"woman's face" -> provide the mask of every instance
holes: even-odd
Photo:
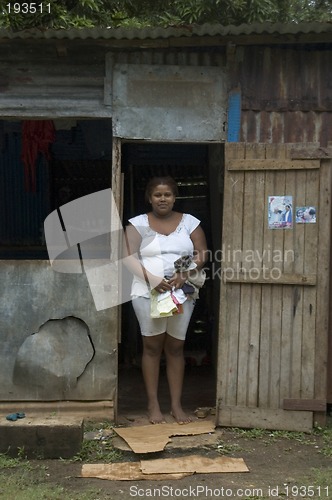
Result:
[[[172,190],[168,185],[164,184],[160,184],[155,187],[151,193],[149,200],[152,206],[152,210],[158,215],[168,215],[172,211],[175,201],[175,196]]]

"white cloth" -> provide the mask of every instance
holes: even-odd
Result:
[[[182,289],[174,289],[173,291],[172,289],[172,294],[176,299],[179,304],[183,304],[187,299],[187,297],[185,293],[184,293]]]
[[[187,255],[193,256],[194,248],[193,243],[190,237],[191,233],[199,226],[200,222],[197,218],[189,214],[183,214],[181,220],[176,228],[171,234],[167,235],[160,234],[150,228],[147,214],[142,214],[128,220],[136,229],[142,237],[140,248],[140,252],[143,266],[152,274],[162,277],[166,276],[171,277],[174,273],[174,262],[180,257]],[[134,275],[131,292],[132,297],[149,296],[149,292],[147,284],[136,276]]]

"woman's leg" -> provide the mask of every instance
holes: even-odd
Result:
[[[191,422],[191,418],[185,414],[182,408],[181,400],[185,365],[184,354],[183,356],[184,340],[180,340],[166,334],[164,348],[166,359],[167,375],[171,399],[171,412],[173,416],[179,424],[185,424]]]
[[[142,367],[142,371],[147,395],[149,419],[151,423],[160,423],[164,422],[164,419],[160,409],[158,398],[158,387],[161,355],[164,347],[165,337],[165,333],[152,336],[142,336],[143,344]]]

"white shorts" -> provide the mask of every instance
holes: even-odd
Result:
[[[139,323],[142,336],[152,336],[161,334],[165,332],[176,339],[185,340],[188,327],[195,305],[195,300],[191,299],[188,299],[182,304],[183,308],[183,313],[163,318],[151,318],[150,314],[151,302],[149,298],[142,297],[133,298],[132,302],[135,313]]]

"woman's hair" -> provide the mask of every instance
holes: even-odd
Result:
[[[155,177],[151,178],[146,187],[145,194],[145,201],[148,202],[153,191],[158,185],[165,185],[169,186],[174,196],[178,196],[178,188],[177,184],[173,178],[169,176],[157,176]]]

